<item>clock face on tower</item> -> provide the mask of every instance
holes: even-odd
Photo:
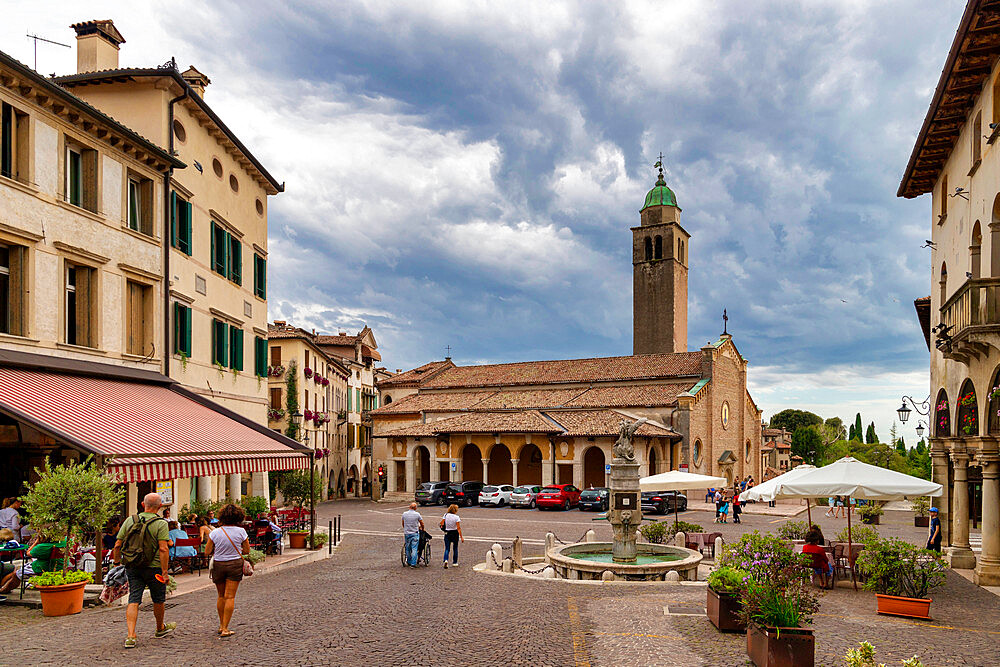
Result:
[[[730,415],[730,410],[728,401],[723,403],[721,410],[721,421],[723,428],[728,428],[729,419]]]

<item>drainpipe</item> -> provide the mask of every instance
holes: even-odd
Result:
[[[169,231],[171,210],[170,201],[170,185],[173,169],[171,165],[164,178],[164,201],[165,221],[163,239],[164,237],[164,288],[163,292],[164,308],[164,350],[163,373],[166,377],[170,377],[170,340],[171,324],[170,301],[170,261],[171,243]],[[174,137],[172,127],[174,116],[174,104],[185,99],[189,96],[189,89],[187,85],[182,84],[184,92],[168,102],[168,153],[173,156],[174,150]]]

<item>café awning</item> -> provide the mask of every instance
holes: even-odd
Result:
[[[135,482],[271,470],[309,469],[308,448],[186,389],[160,374],[117,368],[112,376],[104,369],[115,368],[105,364],[55,363],[50,369],[0,365],[0,413],[32,426],[56,442],[103,457],[105,468],[121,473],[122,481]]]

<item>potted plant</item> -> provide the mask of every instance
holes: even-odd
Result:
[[[297,529],[288,531],[289,541],[289,547],[295,549],[305,549],[307,539],[310,531],[306,530]]]
[[[315,532],[312,537],[309,543],[311,549],[316,550],[320,549],[327,543],[329,539],[329,535],[324,532]]]
[[[805,521],[788,521],[778,528],[778,537],[784,540],[792,541],[793,540],[804,540],[808,527]]]
[[[884,511],[880,505],[874,502],[870,502],[866,504],[858,506],[858,512],[861,517],[863,523],[874,525],[880,525],[880,516],[884,514]]]
[[[313,373],[312,369],[306,366],[303,370],[304,378],[308,379],[312,377]]]
[[[739,618],[741,607],[739,596],[749,576],[746,572],[732,567],[724,566],[712,571],[708,577],[707,602],[706,610],[709,619],[716,628],[724,632],[746,632],[746,626]]]
[[[640,533],[647,542],[654,544],[661,544],[665,542],[666,538],[667,528],[663,522],[654,522],[642,526],[640,529]]]
[[[248,517],[255,519],[267,513],[269,506],[267,499],[261,496],[246,496],[241,498],[239,504],[245,512]]]
[[[929,518],[928,513],[930,505],[929,498],[924,496],[914,498],[911,502],[911,510],[915,513],[914,522],[914,527],[929,527]]]
[[[858,557],[857,563],[858,569],[868,577],[863,587],[876,593],[878,613],[912,618],[929,619],[929,608],[932,600],[928,596],[930,592],[944,584],[946,564],[941,554],[925,549],[921,549],[905,541],[893,538],[884,538],[868,544]]]
[[[30,583],[39,591],[44,616],[59,616],[80,613],[83,608],[85,586],[93,581],[91,573],[76,571],[70,571],[66,572],[60,570],[44,572],[29,579]]]

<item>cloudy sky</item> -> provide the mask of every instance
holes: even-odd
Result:
[[[72,44],[71,22],[112,17],[127,40],[120,53],[122,66],[155,66],[175,56],[183,69],[193,64],[213,79],[205,98],[288,189],[270,202],[270,317],[330,332],[372,325],[390,370],[444,357],[448,344],[458,364],[627,354],[631,352],[631,235],[660,150],[690,234],[690,348],[718,337],[724,307],[738,347],[751,360],[752,393],[767,415],[791,406],[851,419],[858,410],[886,436],[901,394],[928,394],[928,356],[911,301],[930,292],[929,250],[919,248],[929,229],[930,199],[900,200],[894,194],[965,4],[959,0],[654,2],[351,2],[173,2],[21,3],[8,8],[0,28],[0,49],[32,65],[31,33]],[[42,44],[37,68],[45,74],[75,72],[74,51]]]

